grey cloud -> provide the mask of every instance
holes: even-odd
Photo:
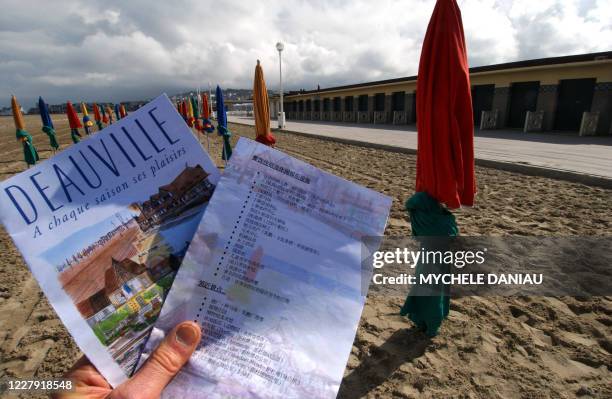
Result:
[[[162,92],[173,93],[191,88],[206,87],[209,82],[227,87],[251,88],[255,59],[261,59],[270,90],[278,89],[278,54],[273,46],[280,39],[287,45],[283,53],[285,89],[322,87],[412,75],[417,72],[421,44],[434,4],[433,0],[393,1],[314,0],[249,2],[238,0],[184,0],[172,2],[135,0],[80,1],[76,0],[34,1],[0,0],[0,106],[8,105],[11,93],[15,93],[24,106],[32,106],[40,94],[50,103],[72,100],[117,101],[152,97]],[[612,46],[612,30],[601,1],[579,0],[522,0],[512,3],[505,0],[458,0],[462,10],[471,66],[580,52],[609,50]],[[594,34],[598,34],[599,40],[591,40]]]

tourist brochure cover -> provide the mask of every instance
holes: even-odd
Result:
[[[112,385],[116,386],[132,373],[151,328],[159,314],[162,304],[219,178],[219,172],[167,97],[162,95],[128,116],[63,151],[44,162],[2,182],[0,186],[0,218],[53,307],[81,349]]]
[[[392,201],[389,197],[328,173],[279,151],[245,138],[240,138],[190,246],[141,358],[143,364],[169,330],[184,320],[194,320],[202,325],[203,341],[187,364],[164,390],[164,398],[336,398],[365,301],[371,270],[362,267],[362,239],[368,236],[383,236]],[[375,244],[367,249],[375,252]]]

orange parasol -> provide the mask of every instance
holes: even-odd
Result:
[[[25,130],[25,124],[23,116],[21,111],[21,107],[18,102],[15,96],[13,95],[11,99],[12,112],[15,126],[17,130]]]
[[[108,117],[109,121],[109,124],[111,124],[114,122],[113,117],[113,110],[111,106],[110,105],[106,105],[105,110],[107,111],[105,112]]]
[[[253,104],[255,120],[256,141],[269,146],[274,146],[276,141],[270,130],[270,114],[268,94],[261,65],[259,59],[255,68],[253,96]]]
[[[99,131],[103,129],[102,120],[102,118],[99,107],[98,107],[97,103],[93,103],[93,105],[94,119],[97,125]]]
[[[24,155],[24,159],[28,166],[33,165],[40,159],[36,149],[33,144],[32,136],[25,130],[25,122],[21,111],[21,107],[18,102],[14,94],[11,99],[12,112],[16,130],[16,139],[22,143]]]

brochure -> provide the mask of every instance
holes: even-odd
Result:
[[[362,270],[362,237],[383,235],[392,200],[388,197],[320,170],[289,155],[241,137],[201,221],[140,360],[141,365],[167,333],[182,320],[193,320],[201,324],[204,338],[189,362],[165,389],[163,397],[216,398],[336,398],[364,304],[371,270]]]
[[[167,97],[162,95],[125,118],[90,136],[40,164],[0,183],[0,218],[53,307],[81,349],[112,385],[118,385],[132,373],[149,332],[159,313],[165,297],[219,178],[219,172]]]

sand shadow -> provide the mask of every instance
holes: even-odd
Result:
[[[347,398],[357,398],[366,396],[369,392],[385,382],[401,365],[410,362],[424,354],[431,341],[422,331],[415,327],[398,330],[389,337],[386,342],[379,346],[372,349],[371,354],[361,361],[360,365],[342,380],[338,395],[338,399]]]

